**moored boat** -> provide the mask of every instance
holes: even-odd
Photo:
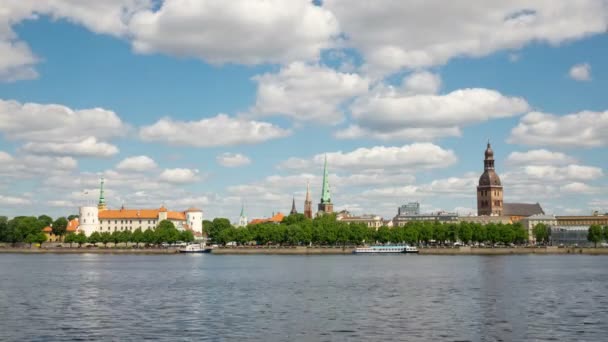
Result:
[[[354,252],[356,254],[376,254],[397,253],[418,253],[417,247],[406,245],[398,245],[396,246],[373,246],[356,248]]]
[[[205,246],[201,244],[190,244],[180,249],[179,248],[179,253],[209,253],[211,252],[211,248],[205,248]]]

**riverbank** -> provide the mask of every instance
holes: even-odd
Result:
[[[513,255],[536,254],[543,255],[566,254],[608,255],[608,248],[571,247],[567,248],[549,247],[540,247],[534,248],[524,247],[502,248],[481,248],[460,247],[456,248],[419,248],[419,255]],[[211,254],[220,255],[344,255],[353,253],[355,248],[349,247],[344,248],[338,247],[237,247],[233,248],[214,248]],[[77,254],[81,253],[102,254],[175,254],[179,251],[175,248],[83,248],[69,247],[55,248],[0,247],[0,253],[43,254],[47,253],[64,254]]]
[[[68,247],[64,248],[40,248],[36,247],[30,248],[22,248],[0,247],[0,254],[5,253],[34,254],[82,254],[86,253],[91,254],[139,254],[143,255],[148,254],[174,254],[178,253],[178,250],[174,248],[143,248],[139,249],[133,248],[72,248]]]

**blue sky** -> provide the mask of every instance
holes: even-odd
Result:
[[[328,155],[335,208],[392,217],[401,203],[419,200],[426,211],[447,210],[467,214],[475,211],[475,184],[482,171],[485,143],[490,138],[497,158],[497,170],[503,181],[505,201],[540,202],[549,214],[587,214],[593,210],[608,211],[605,150],[608,143],[608,66],[603,57],[608,54],[608,5],[607,1],[555,2],[506,1],[498,5],[479,1],[475,14],[468,7],[434,1],[418,6],[403,2],[353,2],[333,0],[315,4],[307,1],[205,1],[167,0],[156,5],[144,0],[120,0],[76,5],[67,0],[44,6],[35,1],[9,1],[0,8],[0,64],[0,204],[4,215],[38,214],[65,215],[77,212],[78,205],[95,200],[98,177],[106,177],[110,207],[156,207],[163,203],[178,211],[194,205],[203,209],[207,217],[225,216],[235,220],[243,202],[250,219],[288,211],[294,195],[301,211],[306,183],[310,180],[314,199],[320,196],[323,154]]]

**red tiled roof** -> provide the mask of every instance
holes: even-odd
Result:
[[[186,214],[183,212],[167,211],[166,207],[162,207],[158,209],[124,209],[124,208],[117,210],[105,210],[99,212],[99,219],[158,219],[160,212],[167,212],[167,219],[171,220],[175,220],[186,221]]]
[[[47,233],[52,232],[52,227],[48,226],[46,228],[45,226],[42,230],[42,231]]]
[[[282,222],[284,216],[285,215],[279,212],[270,218],[264,219],[254,219],[249,223],[252,224],[256,224],[268,222],[278,223]]]
[[[78,218],[71,219],[68,223],[66,230],[68,232],[76,232],[79,226],[79,222]]]

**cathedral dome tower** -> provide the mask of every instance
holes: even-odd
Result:
[[[498,216],[503,215],[503,189],[500,178],[495,171],[494,162],[494,153],[489,142],[488,143],[484,155],[485,155],[484,164],[484,172],[480,177],[477,189],[477,199],[478,215],[483,216],[489,216],[487,215]]]

